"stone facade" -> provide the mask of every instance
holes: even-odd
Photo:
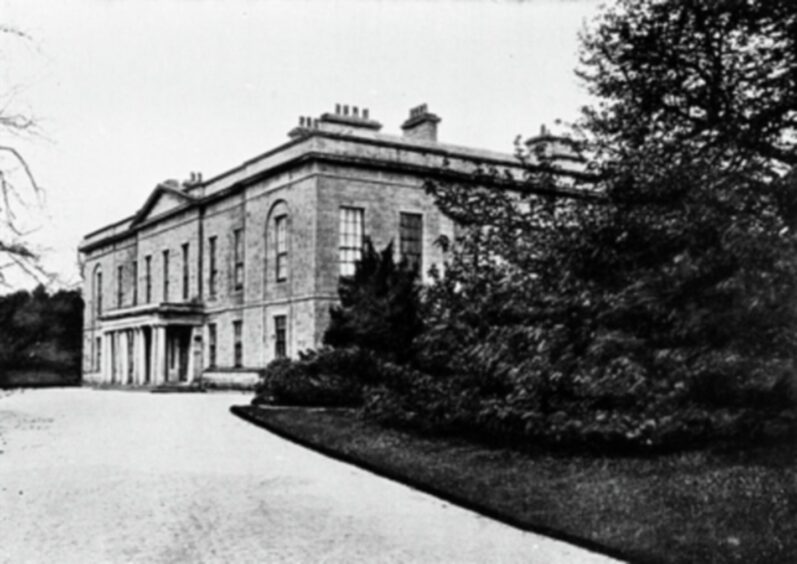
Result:
[[[518,175],[522,173],[512,156],[442,144],[436,140],[439,118],[422,106],[412,110],[400,137],[379,133],[381,125],[370,118],[367,111],[341,106],[317,119],[301,117],[299,126],[289,133],[290,141],[208,181],[193,172],[186,182],[168,181],[157,186],[137,214],[86,235],[79,248],[84,262],[85,313],[83,370],[85,382],[136,385],[195,382],[200,378],[225,384],[249,384],[272,359],[318,346],[327,323],[329,307],[336,302],[338,278],[350,270],[365,235],[379,248],[393,240],[397,253],[412,253],[424,270],[445,260],[444,252],[434,242],[442,235],[453,236],[454,224],[438,210],[423,188],[424,180],[443,177],[466,179],[476,168],[487,165]]]

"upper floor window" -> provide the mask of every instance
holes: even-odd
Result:
[[[152,284],[151,255],[145,256],[145,297],[146,303],[151,303],[152,297]]]
[[[124,270],[122,265],[117,266],[117,291],[116,302],[117,308],[121,308],[123,303],[123,280]]]
[[[244,244],[243,229],[239,228],[234,230],[234,287],[236,291],[243,289],[244,281]]]
[[[288,274],[288,252],[287,229],[287,215],[281,215],[276,217],[274,221],[275,237],[275,273],[277,281],[286,281]]]
[[[340,213],[339,265],[340,267],[340,276],[352,276],[355,271],[355,263],[361,259],[364,235],[364,210],[361,208],[345,207],[340,207]]]
[[[103,297],[102,288],[102,272],[99,265],[95,268],[94,277],[94,297],[96,312],[96,316],[101,316],[103,309],[103,305],[102,301]]]
[[[163,302],[169,302],[169,284],[170,280],[169,265],[169,250],[165,250],[162,252],[163,260]]]
[[[400,255],[401,259],[406,261],[409,265],[415,267],[419,270],[422,268],[422,252],[423,220],[421,214],[407,213],[400,213]]]
[[[190,281],[189,270],[190,266],[189,261],[189,243],[184,243],[182,246],[182,296],[183,300],[188,300],[190,291]]]
[[[209,261],[209,296],[212,298],[216,296],[217,292],[217,278],[218,274],[217,269],[217,236],[209,237],[208,245]]]
[[[132,265],[132,278],[133,300],[133,305],[137,305],[138,301],[138,262],[133,260]]]

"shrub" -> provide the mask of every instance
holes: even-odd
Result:
[[[350,277],[342,277],[339,286],[340,305],[330,309],[330,324],[323,337],[324,344],[338,348],[356,347],[372,351],[386,359],[403,361],[411,358],[413,341],[422,328],[419,307],[418,270],[404,261],[395,263],[392,242],[379,253],[375,250],[370,240],[366,239],[362,259],[357,262],[354,275]]]
[[[253,403],[266,403],[286,405],[321,406],[352,406],[361,404],[363,384],[372,380],[376,371],[377,362],[371,353],[357,348],[346,349],[324,349],[303,353],[297,361],[286,358],[273,360],[266,368],[261,380],[256,388]]]

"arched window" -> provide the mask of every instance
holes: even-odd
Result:
[[[93,284],[95,312],[96,317],[98,317],[102,314],[103,306],[102,299],[103,301],[102,284],[102,271],[100,265],[97,265],[94,270],[93,279]]]
[[[270,213],[267,231],[267,266],[271,265],[267,274],[268,278],[279,283],[287,281],[290,273],[289,262],[290,232],[290,219],[288,207],[284,201],[280,201],[273,206]]]

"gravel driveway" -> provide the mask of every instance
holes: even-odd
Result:
[[[158,394],[80,389],[26,391],[0,397],[0,562],[261,562],[537,562],[541,563],[606,562],[610,559],[508,527],[413,490],[311,452],[247,424],[229,414],[229,405],[248,402],[248,396],[237,394]]]

